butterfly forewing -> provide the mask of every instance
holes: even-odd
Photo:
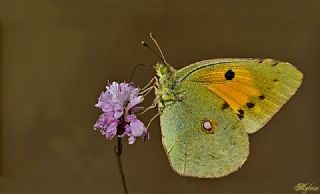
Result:
[[[261,59],[246,59],[236,60],[226,59],[225,61],[217,60],[208,60],[188,66],[192,70],[187,73],[183,70],[183,77],[179,77],[181,82],[194,82],[205,87],[216,95],[223,99],[226,105],[233,110],[234,114],[236,114],[244,125],[247,132],[251,133],[255,132],[265,125],[267,122],[296,91],[300,85],[302,80],[302,73],[289,63],[270,59],[261,60]]]

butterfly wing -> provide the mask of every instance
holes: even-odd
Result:
[[[224,104],[219,106],[224,110],[231,109],[239,117],[245,128],[248,133],[254,133],[266,124],[268,121],[297,90],[301,83],[303,77],[302,73],[289,63],[270,59],[220,59],[216,60],[208,60],[199,62],[180,70],[179,76],[177,82],[194,82],[206,87],[208,89],[224,100]]]
[[[249,153],[248,133],[253,133],[260,129],[280,108],[295,92],[302,82],[302,73],[288,63],[269,59],[262,60],[258,59],[215,59],[198,62],[177,71],[174,92],[182,97],[179,101],[170,101],[164,102],[165,107],[160,118],[163,144],[172,167],[177,173],[187,176],[211,178],[224,176],[237,170],[245,161]]]
[[[245,131],[243,125],[231,109],[223,111],[217,105],[225,103],[224,101],[200,83],[185,80],[176,84],[174,90],[182,95],[182,99],[174,102],[171,101],[165,102],[165,107],[160,117],[162,134],[162,141],[171,165],[174,170],[180,175],[206,178],[221,177],[237,170],[245,161],[249,152],[249,148],[248,135]]]

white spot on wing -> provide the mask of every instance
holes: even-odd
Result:
[[[210,121],[205,121],[203,124],[203,128],[206,130],[211,130],[212,129],[212,125]]]

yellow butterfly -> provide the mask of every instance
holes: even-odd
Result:
[[[159,109],[163,145],[173,170],[181,175],[188,176],[206,178],[222,177],[240,168],[247,159],[249,152],[248,134],[254,133],[264,126],[283,105],[296,91],[302,82],[303,74],[288,62],[270,59],[236,58],[212,59],[200,61],[177,70],[167,63],[157,42],[151,34],[150,36],[155,43],[161,55],[162,62],[157,63],[155,67],[157,75],[154,79],[154,86],[148,89],[155,88],[156,102]],[[144,46],[150,47],[143,42]]]

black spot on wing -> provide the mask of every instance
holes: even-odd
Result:
[[[265,99],[265,96],[264,95],[260,95],[259,98],[261,100]]]
[[[246,104],[247,108],[249,108],[249,109],[254,107],[256,105],[254,103],[250,102]]]
[[[278,79],[274,79],[273,82],[275,82],[280,81]]]
[[[239,118],[239,119],[243,119],[244,117],[244,110],[240,109],[239,108],[237,115]]]
[[[229,104],[226,102],[224,102],[223,106],[222,104],[221,110],[225,110],[225,109],[229,108]]]
[[[235,74],[230,68],[225,74],[225,79],[228,80],[232,80],[234,78]]]

